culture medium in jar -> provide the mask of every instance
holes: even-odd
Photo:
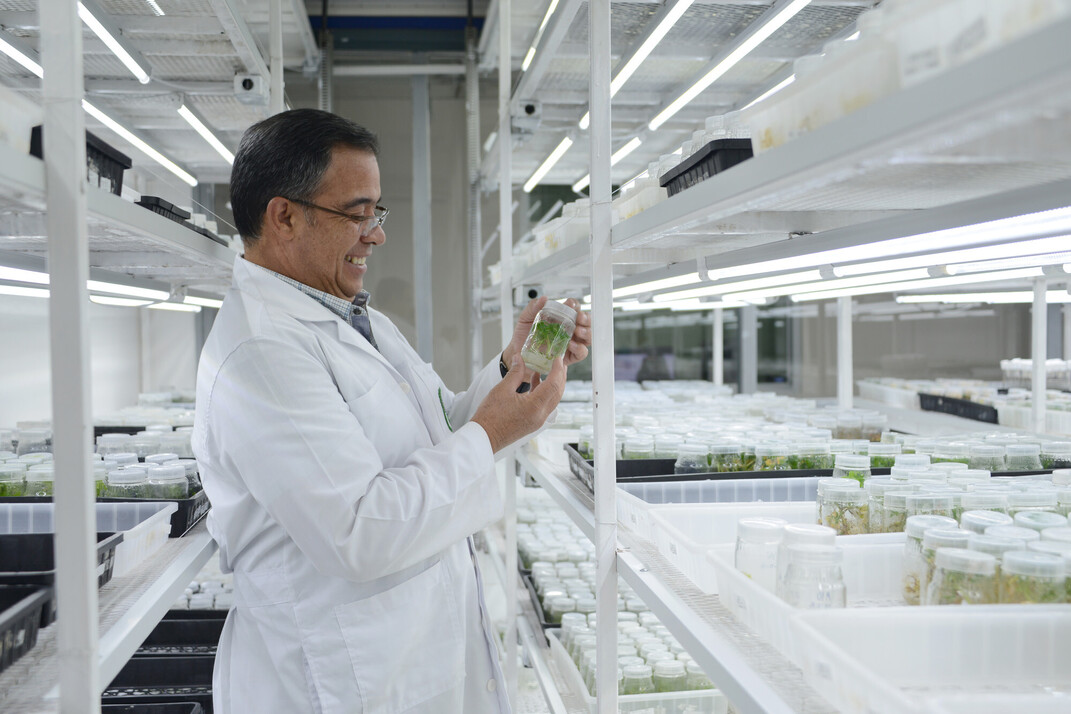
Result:
[[[923,580],[926,566],[922,553],[922,540],[926,530],[941,528],[953,529],[957,527],[956,521],[948,517],[931,515],[908,516],[905,526],[905,543],[902,568],[903,576],[903,598],[910,605],[919,605]],[[887,497],[897,495],[891,492]]]
[[[925,597],[936,566],[936,554],[943,548],[954,548],[967,549],[971,532],[957,528],[930,528],[923,533],[921,554],[925,565],[920,575],[919,584],[919,592],[921,604],[926,604]]]
[[[679,448],[677,459],[674,465],[674,473],[678,475],[705,473],[712,471],[708,461],[708,448],[705,444],[697,443],[683,443]]]
[[[869,533],[868,493],[864,490],[856,486],[827,488],[825,492],[822,510],[822,525],[832,528],[840,535],[857,535]]]
[[[1005,468],[1005,451],[1004,446],[995,444],[971,444],[970,451],[969,465],[971,469],[983,469],[991,471],[1003,471]]]
[[[49,497],[53,496],[54,477],[54,465],[50,462],[35,465],[28,468],[25,476],[26,480],[25,495],[39,497]]]
[[[1066,601],[1065,573],[1066,569],[1064,558],[1054,554],[1032,551],[1011,551],[1004,554],[1001,567],[1000,588],[999,595],[1001,603],[1062,603]]]
[[[1071,468],[1071,441],[1060,441],[1056,442],[1044,442],[1041,444],[1040,459],[1043,469],[1058,469]]]
[[[1014,525],[1035,530],[1041,533],[1050,528],[1058,528],[1067,526],[1067,518],[1056,513],[1044,511],[1020,511],[1014,517]]]
[[[176,461],[157,465],[152,465],[147,467],[148,484],[146,490],[146,498],[171,499],[185,499],[189,497],[188,484],[185,467]]]
[[[637,434],[626,439],[624,443],[623,452],[623,458],[627,460],[650,459],[654,458],[654,440],[652,436],[643,434]]]
[[[1040,446],[1037,444],[1010,444],[1006,446],[1006,471],[1029,471],[1042,470],[1042,465],[1040,459]]]
[[[573,308],[553,300],[548,300],[536,317],[521,352],[521,357],[527,368],[540,374],[549,374],[555,359],[564,355],[575,329],[577,313]]]
[[[881,442],[884,433],[888,426],[889,420],[887,415],[881,414],[864,414],[861,419],[861,423],[860,438],[869,440],[871,442]]]
[[[755,450],[756,470],[760,471],[781,470],[789,470],[788,458],[790,450],[788,446],[784,444],[778,443],[776,444],[763,444],[756,446]]]
[[[0,497],[21,497],[26,495],[26,468],[24,464],[15,462],[0,463]]]
[[[655,691],[655,686],[653,680],[653,673],[652,668],[648,665],[645,664],[641,665],[631,665],[623,668],[623,682],[621,692],[624,696],[642,694],[648,694]]]
[[[688,690],[705,690],[714,688],[713,683],[697,662],[691,660],[686,663]]]
[[[147,481],[147,471],[144,467],[136,466],[127,466],[108,473],[108,484],[105,495],[112,498],[141,499],[146,497]]]
[[[843,552],[841,548],[834,546],[801,544],[789,546],[787,550],[787,565],[783,593],[784,600],[794,607],[805,609],[821,609],[842,608],[846,606],[846,593],[842,570]]]
[[[953,518],[954,499],[949,495],[940,495],[920,493],[908,494],[905,500],[907,511],[910,516],[919,515],[938,515]]]
[[[868,514],[869,520],[868,527],[870,533],[886,533],[884,499],[887,492],[898,492],[911,493],[913,489],[912,485],[895,482],[889,478],[871,478],[863,485],[868,495]]]
[[[854,440],[862,438],[862,417],[852,414],[844,414],[837,417],[835,434],[836,438],[841,440],[845,439]]]
[[[1013,517],[1022,512],[1033,511],[1045,511],[1056,513],[1058,507],[1057,494],[1056,490],[1038,490],[1011,492],[1007,494],[1008,504],[1008,514]]]
[[[971,510],[963,513],[960,519],[960,527],[977,534],[984,534],[987,528],[994,526],[1002,526],[1013,525],[1013,519],[1005,514],[994,511],[984,510]]]
[[[997,561],[994,556],[974,550],[950,547],[940,549],[936,554],[936,564],[932,581],[929,584],[924,604],[929,605],[994,604],[998,601]]]
[[[653,668],[653,682],[656,692],[665,693],[683,691],[688,690],[685,663],[675,660],[665,660],[656,663]]]
[[[789,456],[789,468],[797,470],[818,470],[831,469],[833,465],[833,459],[828,442],[817,441],[813,442],[800,442],[795,449],[795,453]]]
[[[940,463],[944,462],[961,463],[967,466],[970,461],[970,445],[963,443],[947,443],[936,446],[931,457],[932,463]]]
[[[896,458],[900,453],[902,448],[900,444],[894,444],[872,443],[869,447],[868,452],[870,463],[870,468],[891,468],[896,465]]]
[[[772,593],[776,588],[777,556],[778,548],[783,536],[783,529],[787,522],[778,518],[746,518],[738,520],[734,562],[736,569]]]
[[[587,460],[593,459],[594,455],[593,447],[594,425],[584,425],[579,428],[577,450],[581,457]]]
[[[836,542],[836,530],[822,525],[801,523],[790,523],[783,526],[783,537],[778,547],[777,558],[776,594],[784,599],[784,579],[788,564],[788,547],[794,545],[809,544],[813,545],[834,546]]]
[[[838,454],[835,458],[834,470],[832,476],[835,478],[843,478],[855,480],[860,486],[871,476],[871,461],[870,456],[843,454]]]

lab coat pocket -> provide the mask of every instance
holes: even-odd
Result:
[[[336,606],[335,611],[351,661],[363,705],[363,714],[382,714],[404,712],[437,695],[464,684],[465,643],[449,577],[442,562],[438,561],[428,569],[388,590],[358,601]]]

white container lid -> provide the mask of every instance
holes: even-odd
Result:
[[[180,483],[185,485],[187,483],[185,467],[181,464],[169,462],[161,465],[153,465],[147,467],[147,474],[150,481],[156,483]]]
[[[837,546],[831,546],[808,544],[797,544],[788,547],[787,551],[790,562],[798,564],[821,565],[835,565],[841,563],[843,559],[843,549]]]
[[[1052,471],[1052,480],[1055,485],[1060,486],[1071,486],[1071,469],[1057,469]]]
[[[930,463],[930,457],[925,454],[909,454],[897,453],[895,461],[895,467],[928,467]]]
[[[1071,455],[1071,441],[1054,441],[1052,442],[1043,442],[1041,445],[1041,453],[1052,454]]]
[[[1065,562],[1063,557],[1049,553],[1026,550],[1021,551],[1010,551],[1004,554],[1002,561],[1002,573],[1009,574],[1038,577],[1057,578],[1063,578],[1065,574]]]
[[[934,455],[938,457],[944,456],[948,456],[960,458],[969,456],[971,447],[968,443],[947,443],[942,445],[938,445],[934,450]]]
[[[144,483],[146,480],[146,468],[132,466],[115,470],[108,473],[108,482],[111,484],[121,484],[126,485]]]
[[[1025,550],[1028,544],[1023,540],[983,534],[972,533],[968,541],[968,549],[990,554],[997,557],[1002,556],[1006,552],[1013,550]]]
[[[784,526],[783,531],[783,543],[787,546],[802,544],[810,544],[832,546],[836,544],[836,529],[816,524],[800,523],[791,523]]]
[[[127,452],[117,452],[108,455],[109,460],[117,462],[120,466],[133,465],[138,463],[138,458],[135,453]]]
[[[1038,531],[1013,525],[1014,526],[994,526],[987,529],[985,535],[994,536],[1004,538],[1011,538],[1026,542],[1030,542],[1040,540],[1040,534]]]
[[[947,473],[933,469],[927,469],[923,470],[912,470],[907,475],[907,482],[914,484],[929,482],[932,483],[947,483],[948,477]]]
[[[182,464],[186,472],[187,477],[200,473],[197,461],[194,459],[178,459],[178,462]]]
[[[937,528],[944,529],[953,529],[957,528],[957,522],[953,519],[948,517],[937,515],[915,515],[907,518],[905,526],[905,532],[908,537],[913,537],[917,539],[921,539],[926,530]],[[889,496],[895,494],[887,494],[886,499]]]
[[[623,668],[623,674],[625,679],[650,678],[652,675],[652,669],[649,665],[643,664],[636,664],[632,665],[628,665]]]
[[[868,453],[870,456],[879,455],[901,455],[902,445],[893,443],[892,444],[884,443],[870,443],[868,449]]]
[[[778,518],[743,518],[738,521],[737,528],[738,539],[754,543],[777,544],[783,539],[783,529],[787,522]]]
[[[1059,514],[1045,511],[1023,511],[1018,513],[1014,517],[1014,525],[1025,528],[1029,528],[1041,532],[1049,528],[1067,527],[1067,518]]]
[[[656,663],[654,667],[654,672],[655,676],[670,677],[685,676],[686,672],[685,663],[675,660],[664,660]]]
[[[0,480],[15,480],[15,478],[21,479],[27,470],[26,464],[21,462],[12,461],[8,462],[0,463]]]
[[[937,551],[935,561],[937,567],[946,570],[953,570],[958,572],[991,576],[996,574],[997,559],[992,555],[975,550],[955,547],[947,547]]]
[[[130,435],[122,433],[106,433],[97,437],[96,442],[97,446],[105,445],[120,444],[124,443],[132,437]]]
[[[987,528],[992,526],[1009,525],[1013,525],[1013,519],[1005,514],[996,511],[984,510],[971,510],[963,513],[960,520],[960,524],[962,528],[977,534],[984,534]]]
[[[847,470],[870,470],[870,457],[865,455],[845,454],[837,454],[835,460],[835,468]],[[883,446],[879,444],[871,444],[871,446]]]
[[[575,323],[577,315],[577,311],[575,309],[555,300],[548,300],[544,306],[540,311],[541,314],[546,313],[561,320],[568,320]]]
[[[817,493],[824,494],[827,489],[842,487],[861,488],[859,482],[854,479],[844,478],[820,478],[817,483]]]
[[[922,538],[923,548],[967,548],[969,541],[970,531],[956,528],[932,528],[925,531]]]
[[[909,510],[926,509],[951,509],[954,505],[954,501],[951,495],[920,493],[914,493],[907,496],[905,503]]]
[[[163,464],[172,461],[177,461],[179,457],[177,454],[171,453],[160,453],[147,456],[144,461],[148,464]]]
[[[969,469],[969,465],[961,462],[935,462],[930,465],[930,469],[946,472],[954,472]]]
[[[1038,456],[1041,451],[1040,445],[1036,444],[1010,444],[1006,446],[1006,454],[1009,458],[1015,456]]]
[[[1067,543],[1071,543],[1071,527],[1058,527],[1048,528],[1041,531],[1041,540],[1046,541]]]
[[[1055,490],[1029,490],[1027,491],[1018,491],[1008,493],[1008,504],[1009,508],[1021,507],[1050,508],[1056,509],[1057,503],[1057,495]]]
[[[1005,452],[1004,446],[995,444],[973,444],[970,448],[970,455],[981,457],[1003,457]]]

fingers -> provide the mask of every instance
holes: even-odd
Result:
[[[582,344],[571,342],[567,349],[565,357],[565,364],[568,365],[574,364],[582,361],[587,358],[589,351],[587,347]]]
[[[518,320],[521,323],[526,323],[531,324],[540,310],[544,307],[548,299],[545,295],[544,296],[531,300],[521,313]]]
[[[555,405],[559,402],[564,391],[566,379],[566,371],[564,360],[560,357],[554,360],[551,371],[547,377],[541,381],[538,393],[540,400],[547,404]],[[537,390],[533,390],[534,396]]]
[[[527,370],[522,360],[519,355],[514,355],[511,361],[510,368],[502,382],[508,385],[514,391],[524,382],[529,381]]]

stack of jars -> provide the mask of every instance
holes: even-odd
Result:
[[[738,522],[734,561],[735,568],[764,588],[776,594],[794,607],[809,609],[845,608],[847,598],[842,569],[843,551],[835,545],[836,531],[826,526],[807,524],[789,524],[780,518],[743,518]]]

